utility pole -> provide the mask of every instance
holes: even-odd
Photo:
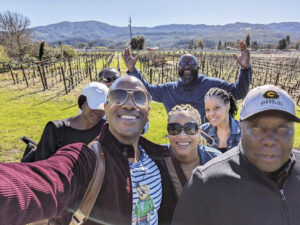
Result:
[[[130,30],[130,41],[132,38],[132,29],[131,24],[132,20],[131,19],[131,15],[129,18],[129,25],[128,26]]]

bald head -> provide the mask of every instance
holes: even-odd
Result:
[[[196,79],[197,79],[199,67],[198,65],[198,61],[196,57],[190,54],[185,54],[180,57],[179,62],[178,70],[180,78],[182,79],[182,84],[187,87],[191,86]]]
[[[179,59],[179,65],[184,66],[188,63],[187,62],[190,64],[192,64],[196,66],[198,66],[198,59],[194,56],[190,54],[186,54],[182,55]]]
[[[110,91],[116,89],[122,88],[126,89],[137,90],[137,89],[142,90],[146,92],[147,92],[147,90],[144,85],[140,80],[135,77],[131,76],[125,76],[121,77],[114,82],[110,88]]]

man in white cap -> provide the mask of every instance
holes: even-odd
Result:
[[[290,96],[283,90],[273,85],[265,85],[254,89],[248,93],[243,103],[240,115],[242,135],[239,146],[209,162],[205,165],[196,169],[191,179],[183,191],[174,215],[172,224],[177,225],[187,224],[208,225],[268,225],[299,224],[300,218],[300,152],[292,149],[294,140],[294,122],[300,122],[300,118],[296,116],[294,103]]]
[[[61,147],[71,143],[80,142],[87,144],[91,142],[100,132],[105,121],[103,118],[104,114],[104,104],[106,101],[108,90],[107,86],[98,82],[91,82],[83,88],[81,95],[78,98],[79,113],[75,116],[60,120],[52,121],[48,122],[44,130],[40,141],[38,144],[37,149],[33,149],[30,153],[24,154],[22,162],[28,162],[37,161],[49,158],[51,156]]]

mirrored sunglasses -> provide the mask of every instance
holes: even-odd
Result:
[[[132,95],[132,98],[134,102],[137,106],[142,106],[149,105],[151,100],[151,95],[147,92],[146,92],[139,90],[121,89],[116,89],[109,92],[107,100],[109,104],[110,103],[119,105],[123,105],[127,100],[129,95]]]
[[[185,133],[189,135],[194,135],[198,133],[199,127],[197,123],[187,122],[189,123],[185,123],[182,127],[182,125],[178,123],[169,123],[167,126],[167,130],[169,135],[177,135],[181,133],[183,128]]]

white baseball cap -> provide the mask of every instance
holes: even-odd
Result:
[[[242,104],[240,115],[240,121],[244,120],[258,113],[271,110],[280,111],[285,113],[290,116],[291,119],[295,122],[300,122],[300,118],[297,117],[295,111],[295,105],[292,99],[287,92],[280,88],[276,86],[272,85],[265,85],[263,86],[257,87],[251,90],[247,95]]]
[[[81,94],[85,96],[86,96],[88,107],[94,110],[104,110],[104,105],[106,102],[106,100],[108,92],[108,87],[104,84],[97,82],[92,82],[90,83],[84,87]]]

